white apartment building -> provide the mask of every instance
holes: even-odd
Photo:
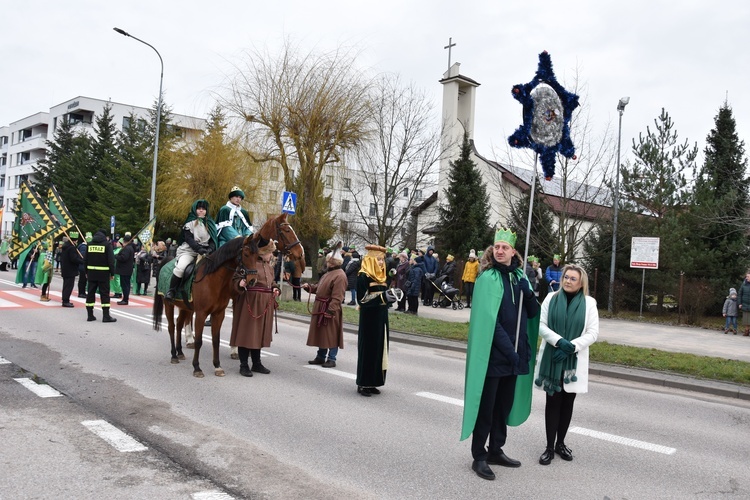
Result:
[[[48,140],[53,140],[55,130],[66,116],[74,126],[75,130],[94,135],[95,118],[102,114],[105,106],[110,105],[113,122],[119,132],[131,126],[145,127],[150,118],[150,109],[93,98],[79,96],[52,107],[48,112],[40,112],[0,127],[0,206],[4,207],[0,228],[0,235],[10,235],[15,218],[13,207],[18,194],[20,184],[23,179],[33,179],[38,162],[46,157]],[[171,124],[186,142],[197,141],[205,127],[205,120],[185,115],[171,114]],[[131,124],[131,114],[137,123]]]

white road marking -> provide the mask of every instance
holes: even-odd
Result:
[[[570,432],[588,436],[603,440],[637,448],[664,454],[669,455],[676,453],[676,449],[664,446],[636,440],[615,435],[579,427],[574,427],[569,430]]]
[[[20,304],[0,298],[0,308],[5,308],[22,307]]]
[[[104,420],[90,420],[81,422],[81,423],[95,434],[107,442],[120,452],[130,452],[147,450],[148,448],[137,441],[119,429]]]
[[[356,374],[352,374],[332,368],[323,368],[319,365],[311,365],[303,365],[304,367],[309,369],[316,370],[345,378],[352,380],[356,380]]]
[[[47,307],[61,307],[61,303],[52,301],[46,302],[39,301],[41,294],[40,290],[35,293],[31,293],[24,291],[6,291],[7,294],[17,297],[21,299],[32,301],[39,302],[40,305]]]
[[[431,399],[442,402],[451,404],[462,407],[464,406],[463,400],[441,395],[428,392],[420,392],[415,394],[415,395],[426,398]]]
[[[204,492],[198,492],[191,495],[194,500],[232,500],[235,498],[230,495],[226,493],[218,491],[206,491]]]
[[[32,380],[28,378],[14,378],[15,382],[16,381],[34,393],[38,396],[43,398],[56,397],[61,397],[62,394],[50,386],[45,384],[38,384]]]
[[[8,360],[0,356],[0,364],[10,364],[12,363]]]

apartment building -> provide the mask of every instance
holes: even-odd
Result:
[[[150,119],[150,108],[124,104],[93,98],[79,96],[52,107],[48,112],[39,112],[13,122],[6,126],[0,126],[0,206],[4,207],[0,228],[0,234],[7,235],[11,233],[15,217],[13,206],[18,195],[19,187],[23,179],[33,180],[38,162],[47,156],[47,141],[53,139],[55,130],[66,116],[74,126],[74,130],[93,135],[96,117],[101,115],[106,105],[110,105],[114,123],[119,132],[131,126],[145,127]],[[205,127],[205,120],[185,115],[171,114],[171,125],[182,139],[187,142],[196,141],[201,135]]]

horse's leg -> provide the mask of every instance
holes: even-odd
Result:
[[[225,315],[225,308],[220,311],[212,313],[212,326],[211,324],[212,332],[213,354],[213,363],[215,370],[215,376],[225,376],[225,371],[221,368],[219,355],[221,326]]]
[[[190,314],[188,311],[181,309],[180,308],[177,320],[176,339],[176,349],[177,357],[181,360],[186,360],[185,356],[182,350],[182,333],[188,321]]]
[[[200,368],[199,363],[199,356],[202,345],[202,335],[206,317],[206,313],[202,311],[198,311],[195,313],[194,332],[194,353],[193,364],[194,370],[193,375],[198,378],[203,378],[204,374]]]
[[[174,309],[174,305],[169,302],[165,301],[165,313],[167,317],[168,325],[168,331],[170,339],[171,345],[171,364],[178,364],[179,362],[175,340],[175,328]]]

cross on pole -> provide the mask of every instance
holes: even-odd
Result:
[[[448,45],[444,47],[444,49],[448,49],[448,68],[450,71],[451,63],[451,48],[457,44],[453,43],[452,42],[452,37],[449,38],[449,43]]]

